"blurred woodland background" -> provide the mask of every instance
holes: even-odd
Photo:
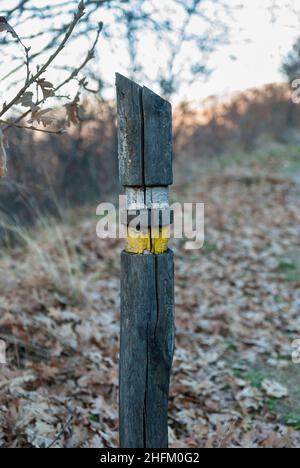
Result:
[[[56,122],[59,129],[64,123],[64,112],[60,102],[65,96],[71,107],[77,95],[75,89],[79,86],[80,98],[71,111],[70,131],[61,136],[28,132],[13,128],[5,130],[4,145],[8,146],[8,175],[1,183],[1,212],[12,219],[31,223],[37,218],[37,213],[57,213],[59,206],[68,207],[98,202],[114,193],[118,193],[116,117],[115,101],[105,98],[107,89],[113,88],[114,82],[106,83],[101,77],[101,52],[104,40],[114,46],[115,37],[122,40],[128,76],[143,83],[149,81],[141,64],[140,35],[148,33],[163,45],[165,61],[154,68],[152,86],[165,98],[174,100],[174,156],[181,175],[183,165],[188,179],[190,163],[199,162],[199,158],[210,158],[241,151],[251,151],[270,141],[282,144],[294,143],[299,127],[299,106],[291,101],[293,90],[291,83],[300,74],[299,42],[295,43],[294,49],[282,64],[282,76],[286,78],[286,83],[274,83],[226,96],[210,96],[200,101],[196,95],[194,101],[178,101],[179,91],[183,85],[207,78],[212,71],[207,66],[208,56],[230,38],[230,28],[234,22],[235,8],[231,8],[226,2],[180,1],[165,2],[162,7],[142,0],[130,1],[101,0],[85,2],[86,14],[69,39],[68,67],[64,63],[53,64],[52,76],[67,78],[67,84],[60,90],[63,95],[49,96],[56,117],[51,115],[50,123]],[[31,68],[39,67],[47,53],[53,54],[67,31],[68,21],[76,11],[77,1],[47,3],[42,1],[32,1],[8,2],[7,10],[3,9],[3,15],[10,24],[26,31],[22,41],[29,49]],[[24,53],[12,35],[1,33],[1,42],[3,78],[1,88],[5,97],[22,82],[24,72]],[[110,23],[106,24],[96,45],[90,48],[99,27],[97,21],[107,10],[110,14]],[[80,47],[85,67],[77,71],[77,63],[72,64],[72,52]],[[270,22],[276,11],[276,2],[269,2]],[[19,119],[22,114],[22,107],[16,106],[14,111]],[[200,34],[194,24],[195,20],[201,25]],[[34,23],[35,33],[27,32]],[[58,22],[58,10],[63,20]]]
[[[280,79],[247,89],[242,82],[235,92],[202,96],[193,91],[213,78],[214,70],[209,58],[215,53],[229,55],[233,64],[243,59],[234,55],[238,35],[231,32],[243,29],[236,16],[247,7],[248,1],[206,0],[87,0],[81,3],[74,0],[0,0],[0,26],[1,152],[7,159],[7,175],[0,179],[0,339],[6,341],[8,365],[0,367],[0,446],[34,447],[117,447],[117,384],[119,299],[118,294],[119,268],[117,252],[123,247],[120,240],[97,240],[95,210],[99,202],[117,198],[119,192],[114,71],[118,71],[151,88],[173,103],[175,184],[172,196],[174,201],[198,201],[206,203],[206,242],[201,252],[185,252],[183,241],[172,242],[176,254],[177,344],[170,407],[170,440],[173,447],[300,447],[299,373],[291,359],[293,340],[300,338],[300,229],[299,195],[300,171],[300,104],[294,98],[300,75],[299,5],[292,1],[263,0],[255,3],[259,16],[245,17],[245,24],[261,20],[269,28],[283,20],[291,45],[282,58],[274,46]],[[60,51],[38,77],[30,81],[56,52]],[[6,107],[21,88],[22,92],[12,106]],[[230,83],[230,68],[223,74]],[[67,42],[60,50],[67,33]]]

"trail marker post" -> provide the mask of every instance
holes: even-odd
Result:
[[[168,186],[173,183],[172,168],[172,112],[170,104],[147,88],[141,86],[117,73],[116,78],[118,118],[119,170],[120,182],[124,186],[127,199],[126,212],[122,213],[122,221],[127,227],[127,245],[121,256],[121,334],[120,357],[120,388],[119,401],[120,447],[125,448],[166,448],[168,444],[168,403],[170,375],[174,350],[174,267],[173,252],[168,249],[168,240],[172,215],[169,208]]]

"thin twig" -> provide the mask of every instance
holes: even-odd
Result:
[[[103,24],[101,21],[98,25],[98,28],[96,36],[94,41],[84,60],[81,65],[71,72],[71,73],[68,78],[67,78],[59,85],[54,89],[55,92],[65,85],[78,75],[81,70],[86,66],[89,61],[93,59],[94,55],[95,48],[98,42],[101,32],[103,28]]]
[[[57,130],[52,130],[44,129],[33,126],[28,126],[20,124],[14,123],[16,122],[12,122],[1,120],[0,119],[0,124],[3,124],[7,126],[7,127],[4,128],[13,127],[23,129],[40,132],[49,134],[53,134],[60,135],[66,132],[65,129],[61,128]]]
[[[25,52],[25,60],[26,70],[26,74],[25,87],[29,81],[30,75],[30,63],[29,52],[31,48],[32,47],[26,47],[24,43],[22,41],[18,34],[14,31],[15,34],[18,41],[23,48]]]
[[[47,449],[52,448],[55,444],[62,436],[66,431],[72,422],[73,418],[73,414],[71,414],[64,425],[55,438],[47,447]]]
[[[52,90],[56,93],[60,89],[67,84],[73,79],[77,77],[81,70],[83,70],[89,61],[93,59],[96,46],[99,40],[100,35],[103,29],[103,24],[101,21],[98,25],[97,33],[95,39],[86,56],[82,63],[74,70],[70,74],[63,82],[58,85]],[[31,108],[18,117],[14,122],[16,124],[23,120],[25,118],[31,113]],[[36,104],[37,106],[43,103],[44,99],[40,99]],[[3,132],[6,130],[14,124],[11,124],[3,128]]]
[[[80,20],[84,14],[84,4],[82,0],[78,6],[78,9],[74,16],[73,20],[69,26],[67,31],[61,43],[56,50],[48,59],[45,63],[39,70],[36,74],[29,78],[27,82],[16,95],[8,104],[4,104],[1,112],[0,113],[0,117],[6,113],[12,106],[16,104],[29,87],[41,76],[64,48],[74,29],[77,24]]]

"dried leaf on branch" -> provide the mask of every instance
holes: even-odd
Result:
[[[67,114],[67,125],[70,127],[72,123],[76,125],[80,122],[79,113],[79,103],[80,101],[79,92],[75,97],[72,102],[65,105]]]
[[[35,121],[39,124],[43,124],[44,127],[48,126],[46,125],[51,125],[55,120],[55,118],[48,113],[52,111],[52,109],[51,108],[43,109],[38,108],[40,107],[35,107],[37,108],[33,109],[31,119],[27,122],[30,123],[34,123]]]
[[[50,82],[48,81],[44,78],[37,80],[37,83],[38,85],[41,89],[43,94],[43,98],[45,99],[55,96],[54,85]]]
[[[1,16],[0,19],[0,32],[8,32],[15,38],[19,40],[19,37],[15,31],[9,24],[5,18]]]
[[[17,91],[14,97],[9,100],[4,102],[0,108],[0,126],[1,135],[0,148],[0,178],[6,174],[6,166],[7,156],[3,140],[3,135],[10,128],[25,129],[31,131],[59,135],[65,132],[65,123],[69,126],[78,124],[80,122],[79,113],[79,91],[71,103],[65,104],[67,117],[62,127],[58,128],[44,128],[58,122],[57,118],[50,114],[53,109],[47,108],[42,110],[41,106],[48,98],[56,96],[59,98],[64,98],[69,99],[68,95],[62,96],[57,96],[59,90],[76,78],[78,82],[78,89],[82,88],[88,90],[85,86],[85,80],[82,81],[77,78],[78,74],[94,56],[94,50],[98,41],[103,25],[99,23],[95,39],[84,60],[75,68],[59,84],[55,84],[42,77],[65,47],[79,22],[85,13],[85,4],[83,0],[77,3],[77,8],[60,41],[44,63],[38,65],[35,74],[31,69],[31,59],[40,55],[37,53],[29,54],[31,47],[23,43],[21,38],[9,23],[11,21],[10,16],[0,16],[0,33],[10,33],[24,49],[25,58],[24,62],[11,73],[6,76],[16,72],[26,65],[26,75],[23,83]],[[5,116],[8,112],[13,110],[18,105],[26,108],[20,115],[12,117]],[[26,121],[31,125],[24,124],[25,119],[30,119]]]
[[[17,102],[17,104],[21,104],[22,107],[28,107],[32,109],[33,109],[37,106],[36,105],[33,101],[33,93],[28,91],[26,92],[25,92]]]

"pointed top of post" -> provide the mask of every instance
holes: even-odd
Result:
[[[157,103],[166,104],[169,106],[171,106],[170,102],[163,98],[163,97],[156,93],[152,90],[146,86],[143,86],[143,92],[146,96],[147,95],[153,99],[156,100]]]
[[[117,89],[124,90],[132,86],[134,86],[138,88],[142,88],[141,86],[132,80],[125,76],[119,73],[116,73],[115,76],[115,81]]]
[[[151,186],[166,186],[173,184],[172,163],[172,109],[170,103],[146,87],[142,87],[133,81],[116,72],[117,101],[118,115],[119,165],[120,179],[121,185],[138,187]]]

